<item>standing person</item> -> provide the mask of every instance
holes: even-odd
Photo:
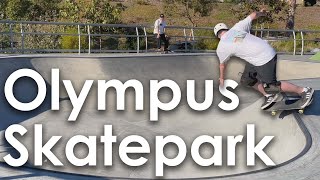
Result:
[[[261,109],[267,109],[274,102],[278,95],[274,90],[286,92],[290,92],[300,94],[302,98],[303,104],[302,109],[311,101],[314,90],[309,87],[300,87],[287,82],[283,82],[277,81],[276,73],[277,55],[274,49],[265,41],[255,36],[250,34],[251,24],[253,20],[266,15],[266,11],[264,9],[258,12],[254,12],[244,19],[236,24],[230,29],[223,23],[217,24],[214,28],[214,33],[220,40],[217,50],[217,54],[220,61],[220,85],[223,86],[224,80],[224,72],[226,67],[226,63],[233,55],[246,61],[246,66],[241,78],[241,83],[247,86],[250,86],[257,90],[265,96],[265,102],[262,104]]]
[[[163,41],[165,45],[164,47],[164,51],[166,52],[168,51],[168,47],[169,43],[167,37],[165,33],[165,28],[167,25],[165,19],[164,14],[160,14],[160,18],[155,21],[154,28],[154,33],[157,40],[157,47],[159,52],[161,50],[161,46],[162,42]]]

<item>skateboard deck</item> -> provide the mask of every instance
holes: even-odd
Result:
[[[298,110],[299,113],[302,114],[304,113],[304,109],[310,105],[312,103],[313,99],[313,97],[310,101],[307,106],[303,108],[302,106],[303,104],[301,97],[297,96],[288,96],[287,94],[283,93],[281,93],[274,103],[268,108],[264,110],[266,111],[270,111],[273,116],[276,115],[277,111],[296,110]]]

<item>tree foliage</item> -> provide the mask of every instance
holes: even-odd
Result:
[[[119,3],[110,4],[110,0],[0,0],[0,15],[2,19],[14,20],[33,21],[64,22],[87,23],[112,24],[121,23],[120,14],[126,7]],[[48,48],[52,49],[59,48],[64,48],[68,49],[77,48],[78,44],[78,37],[73,36],[41,35],[28,35],[24,37],[24,44],[25,48],[34,49]],[[13,32],[19,32],[21,27],[26,32],[41,32],[62,33],[60,32],[69,33],[77,33],[77,28],[76,30],[72,27],[63,25],[57,26],[53,26],[44,24],[40,26],[33,24],[18,26],[20,25],[13,26]],[[118,29],[105,27],[94,26],[90,30],[91,34],[116,33],[119,31]],[[21,47],[21,36],[15,36],[14,39],[18,42],[17,46]],[[81,26],[81,34],[87,34],[88,31],[87,27]],[[88,41],[86,38],[81,38],[81,43],[82,47],[86,47],[84,43]],[[96,39],[100,37],[93,36],[91,39],[93,42],[98,40]],[[8,27],[1,27],[4,31],[8,31]],[[7,38],[3,44],[7,44],[8,39]]]
[[[21,20],[42,21],[46,21],[53,20],[57,19],[58,15],[58,4],[62,2],[62,0],[2,0],[0,3],[0,14],[2,19]]]
[[[85,11],[85,16],[88,22],[91,23],[98,23],[111,24],[118,23],[121,21],[119,20],[120,16],[121,10],[116,8],[116,6],[112,6],[109,2],[109,0],[92,0],[88,6],[86,6]]]
[[[74,0],[66,0],[59,4],[59,17],[65,21],[78,22],[80,22],[83,13],[81,8],[81,4]]]
[[[57,20],[59,17],[59,7],[58,5],[64,0],[32,0],[32,3],[28,13],[28,20],[39,21],[57,21]]]
[[[120,14],[124,7],[118,4],[116,5],[111,5],[109,0],[46,0],[1,0],[0,5],[0,14],[2,19],[20,20],[37,21],[62,21],[92,23],[120,23]]]
[[[317,0],[305,0],[304,3],[305,6],[312,6],[316,4],[317,2]]]
[[[4,18],[6,18],[18,20],[23,20],[28,18],[28,14],[31,8],[32,4],[32,2],[28,0],[9,0],[4,2],[4,9],[3,14]]]
[[[272,0],[240,0],[240,1],[237,6],[235,6],[232,10],[234,13],[239,19],[239,20],[244,18],[254,11],[258,11],[262,9],[263,8],[265,8],[268,12],[267,16],[262,18],[259,18],[256,23],[260,24],[265,23],[272,23],[276,21],[287,21],[289,13],[289,6],[287,2],[286,1]]]
[[[78,49],[79,47],[79,37],[77,36],[73,36],[69,35],[71,36],[62,36],[61,41],[61,45],[62,49]],[[82,37],[81,35],[80,42],[81,49],[85,49],[88,48],[87,37],[86,39],[83,35]],[[77,34],[78,32],[79,31],[75,28],[73,28],[69,27],[68,29],[67,27],[66,33],[71,34]]]
[[[295,17],[296,1],[297,0],[287,0],[288,5],[289,7],[288,14],[287,18],[286,29],[294,29],[295,20],[294,16]]]
[[[164,0],[163,3],[164,10],[167,15],[171,16],[175,14],[181,17],[188,19],[192,26],[197,26],[197,22],[201,17],[208,16],[212,10],[213,8],[213,0]]]

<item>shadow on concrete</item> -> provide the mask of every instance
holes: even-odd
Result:
[[[286,110],[282,111],[279,115],[279,119],[284,119],[285,117],[290,115],[294,113],[294,110],[289,110],[287,111]]]
[[[46,82],[47,88],[47,92],[46,97],[43,103],[37,109],[28,112],[24,112],[17,110],[10,105],[7,101],[4,92],[5,83],[8,77],[15,71],[20,69],[25,68],[36,70],[32,64],[30,58],[19,58],[15,59],[1,59],[0,64],[0,88],[0,98],[0,131],[6,130],[10,125],[15,124],[19,124],[42,113],[51,109],[51,88],[50,84]],[[0,167],[12,169],[13,173],[16,170],[24,172],[24,174],[16,173],[20,175],[10,175],[6,177],[1,177],[0,179],[11,179],[22,179],[36,177],[41,177],[41,175],[45,179],[49,177],[60,179],[78,179],[82,180],[91,179],[107,179],[105,178],[97,177],[80,175],[42,170],[27,167],[13,168],[9,166],[4,162],[0,162]],[[25,77],[17,80],[15,84],[13,89],[16,99],[22,102],[29,102],[33,100],[36,96],[38,92],[38,88],[36,83],[30,78]],[[0,153],[10,153],[13,157],[18,156],[19,158],[19,153],[15,150],[6,142],[0,142],[0,146],[6,151],[1,151]],[[67,98],[63,98],[59,101],[70,100]]]
[[[17,110],[10,105],[6,100],[4,92],[4,88],[0,88],[0,108],[1,120],[0,131],[4,130],[13,124],[17,124],[22,122],[50,109],[51,94],[50,96],[51,86],[46,82],[47,88],[47,94],[45,100],[40,107],[32,111],[28,112],[24,112]],[[0,81],[0,87],[4,87],[7,79],[13,72],[19,69],[26,68],[36,70],[31,63],[30,59],[24,59],[22,58],[17,60],[9,59],[4,59],[0,61],[0,74],[1,72]],[[36,83],[30,78],[21,78],[16,81],[14,88],[14,94],[17,100],[24,102],[29,102],[33,100],[36,96],[38,91]]]
[[[89,176],[83,175],[78,175],[69,173],[65,173],[50,171],[40,169],[36,169],[25,167],[21,167],[17,168],[14,168],[14,170],[19,170],[25,174],[19,172],[19,175],[12,175],[5,177],[1,177],[1,180],[10,180],[31,178],[42,179],[47,179],[51,177],[54,178],[68,180],[108,180],[108,178],[100,177]],[[3,163],[0,163],[0,168],[12,168],[7,165]]]
[[[313,101],[304,111],[304,115],[309,115],[320,116],[320,90],[316,90],[314,93],[313,97]],[[297,112],[297,110],[285,110],[281,112],[279,116],[279,119],[283,119],[287,116],[293,114],[295,112]]]
[[[306,108],[304,113],[305,115],[309,115],[320,116],[320,90],[316,90],[313,96],[314,99],[313,100],[312,104]]]

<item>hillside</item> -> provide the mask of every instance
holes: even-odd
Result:
[[[159,14],[163,12],[162,5],[157,0],[152,3],[140,4],[131,1],[123,2],[127,7],[125,11],[123,11],[121,15],[121,19],[123,23],[134,24],[153,24],[154,20],[158,18]],[[229,25],[236,23],[239,19],[232,13],[232,8],[235,4],[225,3],[217,3],[212,11],[209,16],[201,18],[197,23],[199,27],[200,26],[211,27],[220,22],[224,22]],[[296,12],[296,29],[320,29],[320,6],[306,7],[298,6]],[[191,26],[190,22],[185,18],[183,18],[176,16],[171,17],[167,17],[168,24],[172,25]],[[268,25],[273,28],[283,29],[285,26],[285,22],[276,22],[273,24]]]

